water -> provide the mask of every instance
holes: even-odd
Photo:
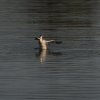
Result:
[[[60,0],[30,0],[1,0],[0,3],[0,100],[85,100],[100,100],[100,72],[99,74],[100,68],[99,69],[100,61],[100,46],[99,48],[100,43],[99,28],[100,24],[99,17],[99,13],[100,7],[99,9],[100,2],[91,0],[72,0],[68,1]],[[33,49],[39,44],[34,39],[33,35],[38,36],[42,33],[48,39],[54,39],[59,40],[64,42],[61,44],[51,44],[48,51],[43,50],[42,52],[37,49]]]

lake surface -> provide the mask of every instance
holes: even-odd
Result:
[[[100,22],[99,18],[100,14],[100,4],[99,0],[0,0],[0,100],[100,100],[100,35],[99,30],[100,26]],[[62,42],[62,44],[51,44],[48,51],[42,50],[44,51],[39,51],[39,49],[33,49],[39,46],[36,40],[34,40],[34,36],[38,36],[42,34],[48,39],[54,39]]]

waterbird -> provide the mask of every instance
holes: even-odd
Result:
[[[54,43],[58,44],[63,43],[61,41],[51,40],[47,40],[42,36],[44,35],[40,35],[40,37],[39,38],[35,37],[35,40],[38,40],[39,46],[40,49],[43,50],[47,50],[48,48],[48,43]]]

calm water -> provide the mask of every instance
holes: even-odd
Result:
[[[100,23],[99,18],[100,14],[99,9],[100,11],[100,2],[96,0],[37,0],[0,0],[0,100],[100,100],[100,41],[100,37],[99,33]],[[48,39],[54,39],[59,40],[64,42],[61,44],[51,44],[48,51],[40,51],[34,48],[38,46],[37,41],[35,41],[33,35],[38,36],[42,33]]]

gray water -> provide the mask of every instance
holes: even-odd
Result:
[[[100,41],[100,36],[99,34],[100,22],[99,18],[100,14],[100,2],[96,0],[0,0],[0,100],[100,100]],[[62,41],[62,44],[51,44],[48,51],[43,50],[42,52],[37,49],[33,49],[38,46],[37,41],[34,40],[34,36],[38,36],[42,34],[48,39],[54,39]]]

